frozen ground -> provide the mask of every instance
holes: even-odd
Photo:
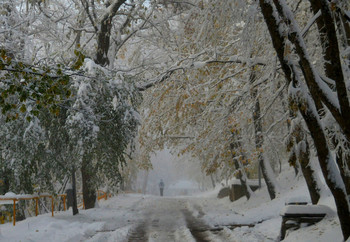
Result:
[[[256,192],[254,197],[248,201],[244,197],[232,204],[228,198],[220,199],[215,198],[218,190],[191,196],[175,197],[161,197],[136,194],[122,194],[108,200],[99,202],[100,208],[85,210],[80,210],[80,214],[73,217],[71,211],[55,213],[54,218],[47,214],[29,218],[20,222],[14,227],[10,224],[0,225],[0,241],[84,241],[167,241],[177,241],[181,242],[192,241],[277,241],[280,229],[281,221],[279,214],[287,200],[300,195],[307,195],[303,178],[294,178],[294,174],[290,171],[282,174],[279,179],[280,191],[276,199],[271,202],[265,189]],[[338,219],[335,212],[316,225],[304,228],[297,231],[288,233],[285,241],[342,241],[342,237]],[[325,194],[320,203],[327,205],[334,210],[334,201]],[[255,227],[242,226],[231,230],[233,224],[251,224]]]

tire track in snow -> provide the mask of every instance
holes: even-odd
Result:
[[[208,239],[206,234],[205,232],[211,229],[210,228],[210,227],[204,223],[204,222],[197,218],[193,216],[193,215],[190,211],[186,209],[182,209],[182,212],[185,218],[186,222],[186,224],[192,235],[195,239],[198,242],[208,242],[212,241]]]
[[[140,222],[136,227],[129,230],[128,235],[128,242],[136,242],[140,241],[141,242],[148,241],[148,228],[149,226],[147,222]]]
[[[128,220],[120,219],[114,223],[107,224],[99,231],[94,235],[90,237],[89,241],[109,241],[138,242],[142,241],[157,242],[173,242],[171,241],[182,242],[186,241],[193,242],[205,242],[209,241],[222,242],[230,241],[228,235],[222,232],[223,228],[214,228],[208,225],[203,219],[205,213],[200,205],[186,199],[152,198],[145,198],[129,207],[123,217]],[[117,207],[113,209],[119,209]]]

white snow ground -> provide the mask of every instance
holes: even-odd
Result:
[[[287,200],[301,195],[308,196],[303,177],[295,178],[291,169],[279,175],[280,192],[275,200],[270,201],[266,189],[256,192],[254,197],[248,201],[244,197],[232,203],[226,198],[217,200],[216,196],[219,188],[210,192],[183,197],[161,197],[136,194],[122,194],[105,201],[100,201],[99,208],[87,210],[80,210],[78,216],[72,216],[71,211],[61,212],[56,212],[54,218],[49,214],[40,215],[18,222],[15,227],[9,223],[0,226],[0,241],[33,241],[38,242],[45,241],[128,241],[132,230],[138,223],[142,228],[142,223],[148,222],[148,241],[183,241],[196,241],[187,227],[185,220],[180,211],[186,210],[193,218],[199,219],[212,227],[220,225],[239,223],[259,223],[254,227],[242,227],[232,230],[225,228],[218,233],[204,232],[206,238],[212,241],[277,241],[281,224],[280,212]],[[316,225],[307,227],[288,233],[284,241],[326,241],[339,242],[343,240],[338,219],[335,212]],[[333,199],[325,193],[319,204],[328,205],[334,212],[335,208]]]

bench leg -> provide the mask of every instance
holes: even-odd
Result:
[[[285,237],[286,232],[286,228],[285,224],[286,220],[285,218],[282,218],[282,221],[280,235],[280,240],[283,240]]]

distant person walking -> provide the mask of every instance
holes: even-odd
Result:
[[[163,180],[161,179],[159,183],[160,195],[161,196],[163,196],[164,186],[165,186]]]

